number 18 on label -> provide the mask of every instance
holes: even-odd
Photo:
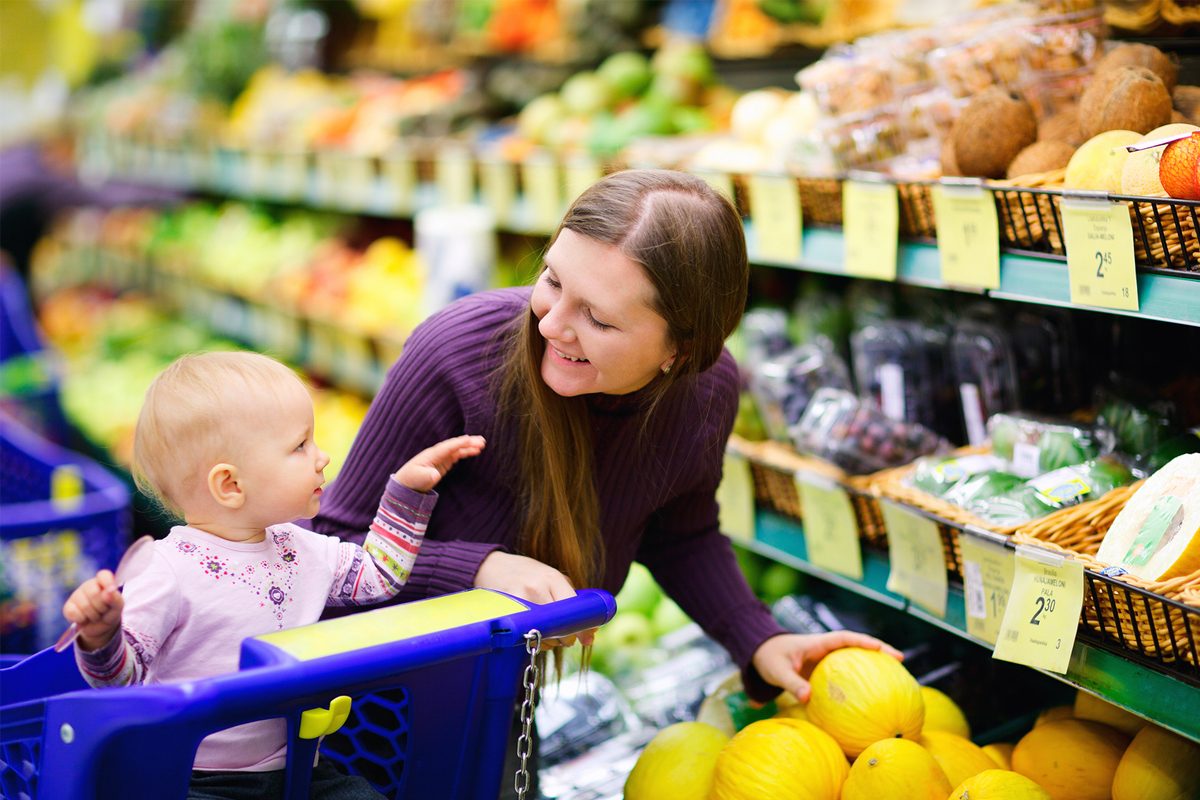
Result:
[[[1100,200],[1064,198],[1061,204],[1071,303],[1125,310],[1137,310],[1139,306],[1133,242],[1132,226],[1126,204]]]

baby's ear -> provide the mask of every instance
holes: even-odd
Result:
[[[240,509],[246,500],[244,492],[239,484],[236,466],[226,463],[221,463],[212,467],[207,476],[207,485],[211,496],[219,505],[231,509]]]

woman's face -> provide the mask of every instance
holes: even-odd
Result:
[[[567,397],[595,393],[618,395],[634,392],[646,385],[674,360],[675,350],[668,338],[668,322],[650,306],[655,292],[642,267],[624,256],[618,249],[563,228],[545,258],[545,267],[532,292],[531,309],[539,320],[538,330],[547,343],[540,371],[544,381],[557,394]]]

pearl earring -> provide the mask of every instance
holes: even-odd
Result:
[[[672,366],[670,363],[662,368],[662,373],[665,375],[669,374],[671,370]]]

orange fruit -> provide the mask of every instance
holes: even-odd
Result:
[[[1166,146],[1159,163],[1159,179],[1164,189],[1172,198],[1190,200],[1200,200],[1200,132],[1193,132],[1188,138],[1175,141]]]

